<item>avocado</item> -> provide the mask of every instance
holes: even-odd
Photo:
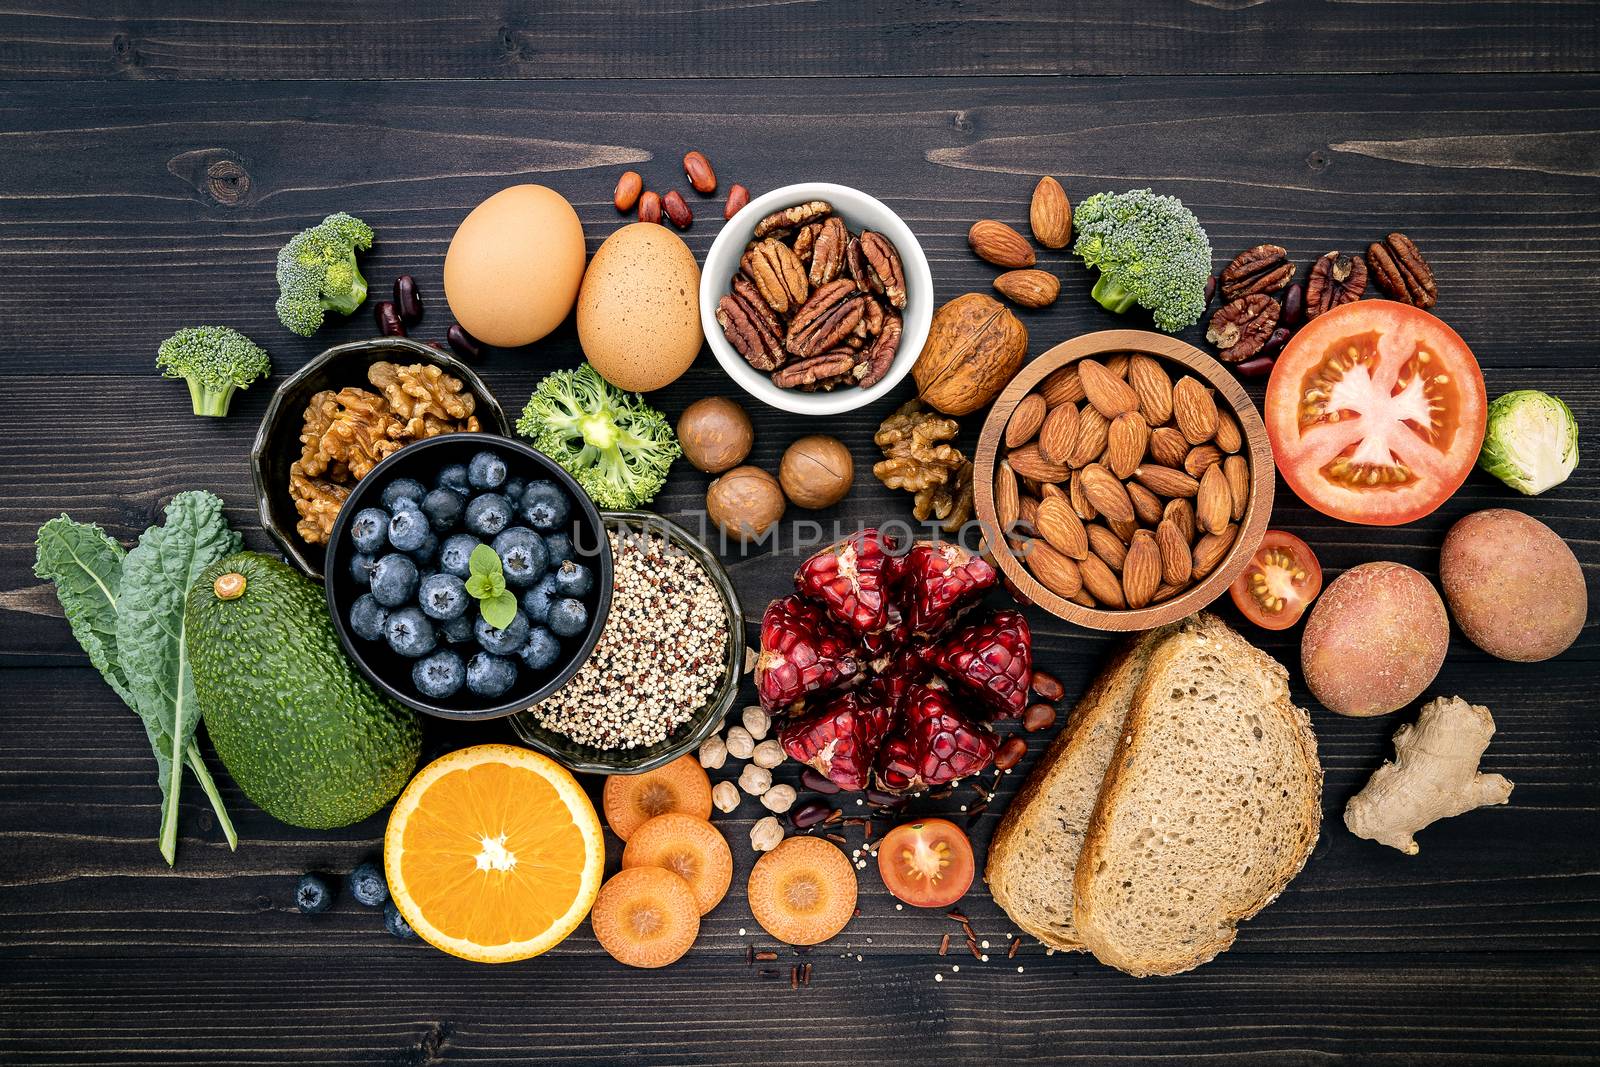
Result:
[[[199,575],[188,595],[185,611],[186,648],[207,731],[224,765],[250,800],[281,822],[314,830],[341,827],[365,819],[393,799],[407,783],[420,756],[421,728],[415,713],[376,691],[345,657],[333,630],[321,588],[272,556],[242,551],[211,565]]]

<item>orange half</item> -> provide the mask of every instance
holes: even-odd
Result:
[[[475,962],[502,963],[534,957],[561,942],[585,919],[599,891],[605,861],[601,823],[590,800],[570,773],[542,754],[508,745],[490,744],[459,750],[431,763],[415,776],[394,805],[386,830],[384,855],[387,880],[397,908],[420,937],[443,951]]]

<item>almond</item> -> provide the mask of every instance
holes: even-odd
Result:
[[[1165,583],[1181,588],[1189,582],[1192,569],[1192,560],[1188,536],[1176,521],[1166,517],[1156,526],[1155,539],[1162,559],[1162,579]]]
[[[1223,452],[1213,444],[1208,443],[1196,446],[1187,453],[1182,464],[1184,470],[1193,477],[1200,478],[1208,468],[1221,461]]]
[[[1249,501],[1250,491],[1250,480],[1248,463],[1241,455],[1230,455],[1222,464],[1223,473],[1228,483],[1231,499],[1230,517],[1236,522],[1242,519]]]
[[[1060,183],[1050,175],[1040,178],[1033,192],[1029,212],[1030,227],[1035,239],[1046,248],[1057,249],[1065,247],[1070,240],[1072,229],[1071,204]]]
[[[1198,481],[1180,470],[1158,464],[1142,464],[1131,474],[1134,479],[1158,495],[1164,497],[1187,497],[1196,495],[1199,487]]]
[[[1230,522],[1232,503],[1229,483],[1220,466],[1214,465],[1201,476],[1195,504],[1196,524],[1200,530],[1212,534],[1220,533]]]
[[[1219,413],[1214,400],[1201,382],[1191,376],[1185,376],[1173,386],[1173,414],[1175,422],[1189,444],[1198,445],[1210,440],[1216,431]]]
[[[1074,454],[1079,424],[1079,412],[1075,404],[1065,403],[1050,408],[1040,429],[1038,443],[1041,454],[1052,462],[1061,463]]]
[[[1109,420],[1098,409],[1090,405],[1082,409],[1078,416],[1074,443],[1065,460],[1067,466],[1078,469],[1097,459],[1105,449],[1108,441]]]
[[[1048,271],[1037,269],[1024,269],[1005,272],[995,278],[993,286],[1002,295],[1023,307],[1036,309],[1046,307],[1054,303],[1060,293],[1060,280]]]
[[[1105,361],[1104,366],[1109,372],[1117,378],[1126,381],[1131,357],[1129,353],[1121,353],[1112,356]]]
[[[1130,541],[1135,531],[1139,529],[1136,519],[1121,520],[1102,517],[1110,529],[1125,545]]]
[[[974,253],[989,263],[1008,269],[1032,268],[1036,260],[1032,247],[1022,235],[1010,226],[995,220],[985,219],[975,222],[968,231],[968,242]]]
[[[1124,485],[1133,504],[1136,517],[1140,523],[1153,528],[1162,519],[1163,507],[1161,499],[1139,483],[1130,481]]]
[[[1124,412],[1136,411],[1139,405],[1137,396],[1132,388],[1099,362],[1091,359],[1078,360],[1079,376],[1089,402],[1109,420]]]
[[[1036,530],[1037,524],[1037,514],[1040,504],[1039,500],[1031,496],[1021,496],[1019,500],[1019,507],[1018,528],[1032,532]]]
[[[1068,598],[1071,601],[1085,607],[1093,609],[1097,608],[1098,604],[1093,597],[1085,589],[1080,589],[1079,592]]]
[[[1043,541],[1035,540],[1028,543],[1025,561],[1027,568],[1045,587],[1062,597],[1071,597],[1081,589],[1082,583],[1079,565],[1071,559],[1056,551]]]
[[[1106,464],[1119,479],[1127,479],[1144,458],[1150,435],[1149,427],[1144,418],[1137,410],[1119,414],[1109,425],[1106,455]]]
[[[1066,491],[1062,489],[1060,485],[1056,483],[1048,483],[1040,486],[1040,491],[1041,501],[1051,499],[1068,500]]]
[[[1000,528],[1003,533],[1009,533],[1014,527],[1020,512],[1020,496],[1016,477],[1008,462],[1003,460],[997,465],[994,486],[995,507]]]
[[[1063,403],[1077,403],[1083,401],[1086,397],[1082,387],[1077,367],[1073,365],[1068,365],[1050,373],[1040,384],[1039,390],[1050,407]]]
[[[1138,399],[1140,411],[1150,426],[1162,426],[1172,417],[1172,386],[1170,377],[1158,361],[1148,355],[1136,354],[1129,359],[1128,380]]]
[[[1077,515],[1085,522],[1092,521],[1098,517],[1097,513],[1084,494],[1082,482],[1081,471],[1074,470],[1071,474],[1068,489],[1069,504]]]
[[[1007,449],[1017,448],[1027,443],[1037,434],[1046,417],[1048,406],[1043,396],[1037,393],[1031,393],[1018,403],[1007,423],[1004,438],[1004,444]]]
[[[1130,523],[1134,521],[1134,513],[1132,503],[1122,482],[1106,467],[1098,463],[1092,463],[1082,469],[1081,478],[1083,493],[1096,512],[1113,522]],[[1225,480],[1222,485],[1225,492],[1226,486]]]
[[[1149,450],[1152,457],[1161,465],[1174,468],[1181,467],[1190,447],[1180,430],[1170,426],[1158,426],[1151,431]]]
[[[1242,437],[1238,423],[1232,416],[1224,412],[1219,412],[1218,422],[1214,438],[1214,442],[1224,453],[1238,453],[1242,447]]]
[[[1105,526],[1098,524],[1089,524],[1085,526],[1091,552],[1114,570],[1120,570],[1123,565],[1126,549],[1125,543]]]
[[[1168,501],[1163,512],[1163,521],[1172,521],[1182,534],[1185,544],[1191,544],[1195,537],[1195,518],[1192,502],[1185,498],[1177,498]]]
[[[1203,535],[1196,543],[1193,549],[1193,577],[1197,580],[1202,579],[1214,569],[1226,555],[1233,542],[1237,532],[1237,526],[1229,524],[1219,533]]]
[[[1082,560],[1089,552],[1086,530],[1083,523],[1065,500],[1057,498],[1042,501],[1038,510],[1037,531],[1051,547],[1071,558]]]
[[[1058,482],[1066,480],[1070,472],[1066,467],[1049,461],[1042,455],[1039,445],[1035,442],[1011,451],[1007,458],[1014,471],[1022,477],[1041,482]]]
[[[1184,591],[1186,586],[1176,585],[1163,581],[1157,588],[1151,599],[1153,603],[1160,603]]]
[[[1101,606],[1119,610],[1127,607],[1121,582],[1109,566],[1096,555],[1092,554],[1078,564],[1082,585]]]
[[[1121,574],[1121,582],[1125,600],[1129,608],[1141,608],[1149,603],[1163,576],[1163,561],[1154,536],[1149,530],[1141,529],[1134,532],[1128,548]]]

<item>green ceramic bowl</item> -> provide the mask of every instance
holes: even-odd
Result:
[[[577,743],[567,736],[542,726],[534,716],[524,711],[509,720],[516,734],[528,745],[548,755],[575,772],[601,774],[637,774],[660,767],[695,749],[720,728],[738,695],[745,657],[742,607],[728,574],[716,557],[683,528],[656,514],[633,511],[602,511],[602,523],[610,529],[631,532],[647,531],[667,540],[696,560],[703,568],[723,599],[730,625],[725,676],[711,699],[666,739],[652,745],[622,749],[602,749]]]

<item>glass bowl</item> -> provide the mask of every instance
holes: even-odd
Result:
[[[524,712],[511,717],[512,728],[522,741],[576,772],[599,774],[637,774],[660,767],[693,750],[720,728],[738,695],[745,657],[742,606],[729,576],[717,558],[682,527],[656,514],[636,511],[603,511],[600,516],[605,527],[628,533],[648,532],[663,538],[699,563],[720,595],[727,612],[729,631],[724,677],[713,696],[668,737],[651,745],[607,750],[580,743],[542,725],[532,713]]]

